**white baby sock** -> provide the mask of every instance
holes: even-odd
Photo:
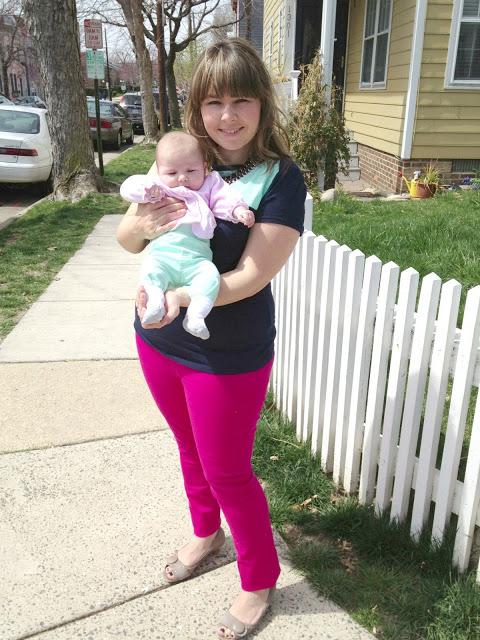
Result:
[[[154,286],[149,283],[142,283],[148,296],[147,306],[142,322],[145,324],[160,322],[165,315],[164,294],[160,288]]]
[[[209,332],[204,320],[213,307],[213,302],[205,296],[196,296],[191,299],[190,304],[187,309],[183,324],[184,329],[196,337],[203,339],[208,339],[210,336]]]

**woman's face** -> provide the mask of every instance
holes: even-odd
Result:
[[[257,132],[259,124],[261,111],[260,99],[248,97],[233,97],[225,95],[221,97],[215,96],[208,96],[201,102],[201,113],[205,129],[210,138],[218,145],[226,161],[232,164],[241,164],[247,161],[249,157],[250,145]]]

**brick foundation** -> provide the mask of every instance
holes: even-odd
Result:
[[[361,172],[361,179],[388,193],[398,193],[406,191],[406,186],[402,179],[400,173],[410,180],[415,170],[422,170],[430,163],[435,165],[441,175],[442,184],[459,183],[466,175],[474,175],[470,173],[452,173],[452,160],[422,159],[415,159],[402,161],[400,158],[358,143],[359,164]]]

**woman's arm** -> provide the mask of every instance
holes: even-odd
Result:
[[[281,224],[265,223],[256,223],[251,229],[247,243],[239,262],[234,270],[221,274],[219,292],[214,306],[221,306],[233,303],[252,296],[265,287],[281,269],[294,249],[300,235],[298,231],[292,228]],[[190,299],[185,288],[175,289],[180,306],[188,306]]]
[[[145,222],[142,217],[137,215],[138,204],[132,203],[127,210],[122,219],[116,231],[116,238],[120,245],[126,250],[132,253],[138,253],[142,251],[148,243],[148,241],[145,236],[146,231],[144,227]]]
[[[281,269],[288,259],[294,249],[300,235],[298,231],[290,227],[281,224],[263,223],[256,223],[251,229],[247,243],[239,262],[234,270],[221,274],[220,287],[215,306],[220,306],[233,303],[245,298],[252,296],[265,287]]]
[[[184,216],[186,212],[186,206],[184,202],[173,198],[164,198],[161,202],[140,204],[132,203],[122,219],[117,229],[116,236],[118,241],[123,248],[132,253],[140,253],[149,242],[175,227],[178,219]]]
[[[214,306],[220,306],[233,303],[245,298],[250,297],[265,287],[281,269],[294,249],[300,235],[298,231],[285,225],[269,223],[256,223],[251,230],[245,249],[236,268],[221,275],[220,280],[220,289]],[[143,325],[147,328],[160,328],[171,322],[178,314],[180,306],[187,307],[191,301],[186,288],[181,287],[166,293],[166,307],[168,312],[159,324]],[[141,319],[145,311],[147,298],[144,289],[140,288],[137,293],[136,304]]]
[[[118,242],[123,248],[132,253],[140,253],[147,246],[148,242],[175,227],[176,221],[186,213],[186,207],[184,202],[173,198],[163,198],[161,202],[141,204],[132,203],[124,215],[117,229],[116,236]],[[156,163],[152,164],[146,176],[157,176]]]

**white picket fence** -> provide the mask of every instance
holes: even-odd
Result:
[[[288,262],[272,283],[276,306],[277,340],[271,387],[278,409],[296,425],[297,439],[304,441],[311,436],[312,450],[320,459],[322,467],[348,494],[357,492],[361,504],[374,504],[377,514],[390,509],[391,518],[402,522],[409,516],[411,536],[417,540],[425,525],[433,502],[434,509],[432,538],[441,542],[452,513],[459,515],[452,563],[463,571],[469,564],[475,527],[480,525],[480,392],[477,399],[463,483],[457,479],[470,397],[480,380],[480,285],[468,291],[461,331],[456,328],[461,290],[460,284],[454,280],[443,283],[434,272],[423,278],[416,310],[419,275],[412,267],[402,272],[393,261],[383,265],[375,255],[367,258],[362,253],[306,231]],[[441,423],[447,402],[448,420],[440,467],[436,467]],[[447,397],[448,379],[453,379],[450,402]],[[413,510],[408,511],[412,488],[414,489]],[[423,413],[423,423],[418,457],[417,448]],[[311,215],[311,202],[306,212]]]

